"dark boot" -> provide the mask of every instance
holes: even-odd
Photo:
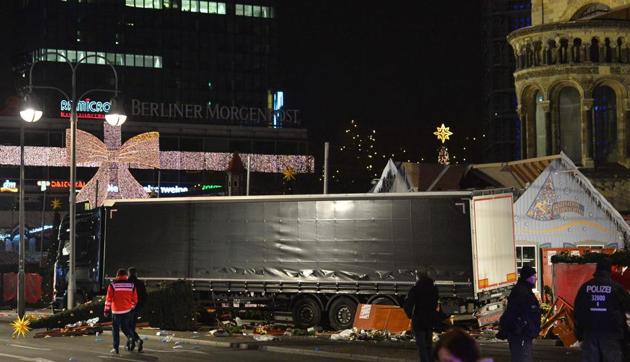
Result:
[[[142,352],[143,350],[143,340],[141,339],[137,339],[138,351],[138,352]]]

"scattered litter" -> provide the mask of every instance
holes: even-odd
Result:
[[[191,337],[191,338],[195,339],[200,337],[200,334],[198,332],[194,331],[193,330]]]
[[[400,333],[393,334],[386,330],[360,330],[356,328],[347,329],[335,334],[330,335],[330,340],[347,341],[381,341],[404,342],[408,342],[413,340],[413,336],[409,332],[405,331]]]
[[[354,329],[347,329],[337,333],[330,336],[331,340],[355,340],[357,336],[357,331]]]
[[[169,331],[163,330],[159,330],[161,331],[156,332],[156,336],[166,336],[173,335],[173,333]]]
[[[237,317],[236,316],[234,320],[236,324],[236,325],[240,327],[244,324],[241,318]]]
[[[210,335],[214,337],[227,337],[231,335],[226,331],[223,329],[215,329],[208,332],[209,334]]]
[[[56,328],[40,332],[35,334],[33,338],[43,338],[56,337],[67,336],[71,337],[78,336],[90,335],[92,334],[101,333],[103,329],[101,324],[97,323],[92,326],[81,322],[78,322],[62,328]]]
[[[183,345],[177,345],[173,346],[173,349],[182,349],[183,347]]]
[[[255,341],[264,342],[277,340],[277,337],[275,337],[271,335],[254,335],[253,337]]]
[[[88,319],[85,323],[91,327],[94,327],[99,321],[99,317],[94,317],[96,318]]]
[[[161,339],[161,342],[164,343],[171,343],[173,339],[173,336],[172,335],[168,335]]]

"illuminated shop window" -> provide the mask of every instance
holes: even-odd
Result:
[[[235,15],[240,16],[254,17],[261,18],[273,18],[273,7],[255,5],[243,4],[235,4]]]
[[[57,62],[66,62],[63,57],[53,53],[54,52],[66,56],[70,62],[75,62],[86,56],[91,56],[83,61],[88,64],[106,65],[105,59],[112,64],[119,66],[154,68],[161,69],[163,64],[161,56],[150,55],[130,54],[100,52],[76,50],[54,49],[41,49],[34,52],[33,58],[40,61]]]

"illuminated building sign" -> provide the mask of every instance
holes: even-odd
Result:
[[[53,188],[70,188],[70,182],[66,180],[67,181],[61,180],[51,180],[50,183],[50,187]],[[83,181],[76,181],[75,186],[78,189],[85,187],[86,183]]]
[[[283,91],[279,91],[273,94],[273,111],[274,109],[273,118],[273,126],[274,128],[281,127],[282,123],[283,117],[280,117],[284,108],[284,95]]]
[[[298,116],[299,110],[279,108],[281,103],[283,106],[283,96],[276,94],[276,107],[272,110],[262,108],[250,107],[228,106],[216,104],[203,105],[197,104],[164,103],[150,102],[144,102],[137,99],[132,99],[131,116],[167,118],[172,119],[189,119],[223,121],[251,124],[299,124]]]
[[[162,194],[174,194],[185,193],[189,191],[188,187],[172,186],[160,186],[159,189],[159,193]],[[146,185],[148,186],[144,186],[144,190],[147,192],[158,192],[158,186]]]
[[[106,113],[108,113],[111,107],[111,103],[108,101],[99,101],[93,100],[89,98],[85,98],[85,99],[78,102],[77,107],[77,114],[79,118],[90,119],[104,119]],[[60,105],[60,116],[63,118],[70,118],[72,109],[72,102],[67,100],[61,100]]]
[[[17,183],[9,180],[5,180],[1,187],[0,188],[0,192],[18,192]]]
[[[203,184],[205,185],[201,185],[201,190],[204,191],[216,189],[222,188],[223,187],[222,185],[210,184]]]

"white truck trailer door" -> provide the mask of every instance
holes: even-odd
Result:
[[[485,291],[512,284],[517,281],[514,231],[513,194],[498,194],[494,195],[474,196],[471,205],[471,222],[473,262],[474,282],[475,294]]]

